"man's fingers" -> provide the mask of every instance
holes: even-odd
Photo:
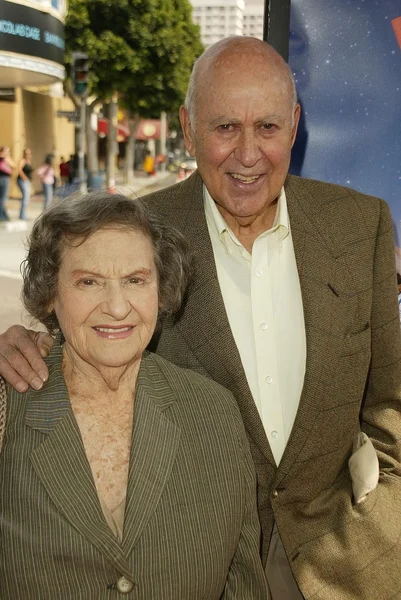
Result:
[[[38,349],[42,358],[46,358],[49,355],[51,348],[47,346],[43,345],[42,345],[38,347]]]
[[[25,335],[17,340],[16,347],[12,346],[7,347],[3,353],[5,358],[23,379],[36,389],[40,389],[42,383],[47,380],[48,374],[47,367],[42,358],[36,343],[36,335],[35,342],[31,340],[30,335],[26,336]],[[40,384],[38,380],[34,386],[33,381],[38,378],[40,379]]]
[[[31,332],[30,330],[29,334],[34,334],[33,340],[43,358],[47,357],[51,349],[54,344],[54,338],[46,332]]]
[[[20,392],[24,392],[30,387],[6,361],[0,357],[0,373],[4,378],[4,379],[10,383],[10,385]]]
[[[0,374],[14,387],[19,391],[26,391],[29,385],[35,389],[39,389],[43,386],[43,382],[47,380],[48,374],[47,368],[34,341],[37,332],[27,332],[24,328],[17,326],[13,326],[4,334],[0,336]]]
[[[8,346],[0,357],[0,374],[8,381],[12,383],[8,376],[8,373],[16,374],[18,378],[35,389],[40,389],[47,377],[47,368],[39,354],[37,349],[35,347],[35,353],[39,356],[39,360],[33,360],[33,366],[24,357],[18,349],[11,346]],[[18,391],[21,391],[22,386],[19,383]],[[44,364],[42,367],[40,363]]]

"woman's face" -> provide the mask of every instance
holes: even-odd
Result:
[[[96,232],[80,245],[73,247],[67,245],[64,252],[58,279],[58,294],[49,309],[54,309],[67,344],[77,360],[82,360],[98,369],[123,367],[137,362],[141,357],[155,330],[158,312],[158,282],[151,241],[141,233],[131,229],[117,228],[105,228]]]

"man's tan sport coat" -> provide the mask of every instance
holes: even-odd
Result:
[[[307,600],[386,600],[401,598],[401,358],[400,327],[396,295],[393,226],[386,202],[343,187],[289,176],[285,184],[289,216],[301,286],[307,339],[307,357],[305,381],[294,426],[280,465],[276,467],[257,409],[253,401],[229,325],[219,287],[211,244],[205,219],[200,175],[196,172],[188,180],[145,197],[150,208],[166,222],[175,226],[190,240],[195,258],[194,280],[180,318],[166,322],[158,341],[157,352],[175,363],[207,375],[232,391],[237,399],[250,442],[258,480],[258,502],[263,534],[262,556],[265,561],[274,518],[277,524],[298,585]],[[347,465],[355,438],[361,429],[372,439],[380,461],[380,484],[361,505],[353,505],[351,483]]]
[[[109,600],[123,598],[136,600],[266,600],[267,588],[259,553],[260,533],[255,496],[256,480],[248,442],[237,406],[231,394],[214,382],[193,372],[181,369],[150,353],[143,358],[138,377],[135,399],[133,433],[123,535],[121,542],[114,536],[103,515],[77,424],[73,414],[61,370],[62,348],[56,344],[48,358],[49,380],[40,392],[30,391],[22,396],[10,388],[6,432],[0,463],[0,600]],[[132,583],[132,590],[124,594],[128,582]]]

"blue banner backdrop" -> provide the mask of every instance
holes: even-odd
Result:
[[[391,207],[396,230],[397,270],[401,276],[401,6],[401,0],[310,0],[292,0],[291,11],[290,55],[289,63],[294,73],[303,114],[291,166],[292,173],[348,186],[385,199]]]

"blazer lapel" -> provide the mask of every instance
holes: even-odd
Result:
[[[287,474],[303,447],[321,409],[325,394],[322,382],[329,380],[339,356],[342,339],[341,335],[342,327],[347,317],[347,304],[341,301],[341,283],[344,279],[344,270],[336,259],[335,247],[330,238],[330,225],[322,205],[327,199],[305,197],[304,190],[298,192],[297,179],[289,178],[290,183],[286,189],[286,194],[292,234],[301,287],[306,331],[307,354],[305,379],[298,410],[292,431],[278,469],[276,484]]]
[[[73,414],[60,365],[56,360],[49,370],[49,382],[41,393],[30,392],[26,418],[26,425],[47,434],[46,438],[31,455],[33,468],[57,508],[78,532],[90,542],[111,561],[122,574],[132,578],[129,557],[157,505],[171,472],[179,445],[180,429],[163,413],[175,400],[170,388],[154,361],[151,355],[145,355],[139,372],[135,397],[133,437],[131,451],[123,539],[121,545],[105,521],[77,423]],[[61,349],[56,349],[56,354],[61,357]]]
[[[257,409],[248,385],[238,350],[228,320],[218,280],[213,251],[204,212],[203,193],[203,182],[197,172],[188,179],[186,189],[182,188],[182,196],[179,200],[181,211],[174,220],[174,224],[185,234],[190,241],[195,258],[195,271],[189,297],[182,315],[176,325],[198,360],[213,379],[231,391],[237,399],[246,430],[265,457],[275,466],[275,462]]]
[[[180,429],[163,413],[175,400],[170,387],[155,363],[152,355],[146,355],[143,359],[138,378],[135,405],[133,436],[127,494],[128,498],[125,515],[123,539],[122,545],[125,553],[129,555],[143,532],[150,518],[156,509],[161,496],[171,474],[179,446]]]
[[[90,542],[112,562],[121,573],[132,577],[128,562],[118,541],[109,528],[103,516],[89,464],[87,460],[78,426],[73,415],[60,366],[61,360],[59,364],[53,364],[49,371],[49,382],[40,393],[30,392],[26,416],[26,425],[47,435],[46,439],[31,453],[31,462],[37,475],[58,510],[82,536]],[[55,351],[60,355],[61,349]]]

